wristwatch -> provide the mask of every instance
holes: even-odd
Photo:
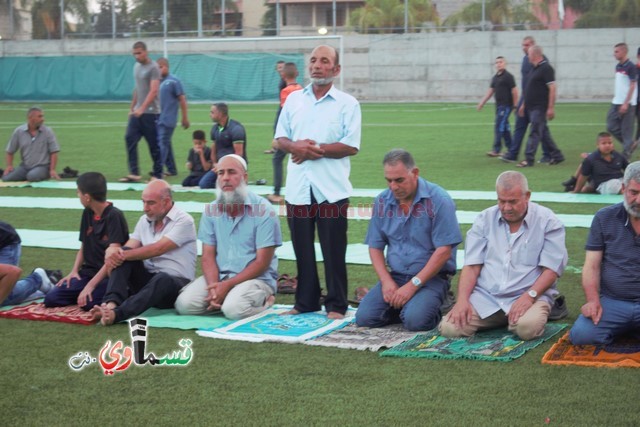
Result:
[[[420,287],[422,284],[422,283],[421,279],[416,276],[414,276],[411,280],[412,284],[416,287]]]
[[[531,289],[527,291],[527,294],[535,300],[537,298],[538,294],[535,290]]]

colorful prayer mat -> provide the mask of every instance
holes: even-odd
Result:
[[[226,326],[209,330],[198,330],[197,334],[204,337],[218,338],[222,339],[255,342],[278,342],[297,343],[323,335],[331,331],[345,326],[354,321],[353,316],[335,320],[327,318],[326,313],[321,312],[305,313],[294,315],[283,315],[289,308],[271,308],[254,316],[234,322]]]
[[[551,347],[543,357],[542,363],[560,365],[572,365],[598,367],[629,367],[640,368],[640,340],[631,338],[620,338],[613,343],[603,347],[599,347],[590,345],[578,346],[570,344],[567,332],[560,340]]]
[[[34,303],[27,305],[19,306],[6,310],[0,312],[0,317],[19,319],[45,321],[50,321],[89,325],[96,323],[96,321],[92,319],[92,315],[88,312],[84,311],[76,305],[68,306],[64,307],[46,308],[43,303]]]
[[[156,328],[166,328],[179,329],[183,330],[217,328],[228,324],[232,322],[225,318],[221,313],[217,314],[195,315],[180,315],[173,309],[166,309],[150,308],[141,314],[135,317],[148,319],[147,327]]]
[[[550,323],[545,326],[545,331],[541,337],[528,341],[521,340],[505,328],[478,332],[474,336],[467,338],[447,338],[440,336],[436,329],[420,335],[410,340],[383,352],[379,355],[386,357],[410,357],[440,359],[467,359],[493,361],[510,361],[520,357],[527,351],[536,347],[568,326],[564,324],[558,324]]]
[[[418,333],[408,331],[400,324],[395,324],[379,328],[358,327],[354,322],[340,329],[331,332],[325,335],[303,342],[308,345],[332,347],[361,350],[378,351],[383,348],[390,348],[415,337]]]

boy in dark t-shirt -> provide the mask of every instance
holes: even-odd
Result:
[[[200,130],[194,131],[192,136],[193,140],[193,148],[190,149],[187,160],[186,167],[191,173],[183,180],[182,185],[186,187],[198,186],[200,180],[205,173],[211,169],[211,149],[206,146],[206,139],[204,131]]]
[[[499,157],[501,149],[501,142],[504,138],[505,147],[508,153],[512,142],[509,118],[511,112],[518,101],[518,91],[513,75],[506,70],[506,61],[503,56],[498,56],[495,62],[497,73],[493,76],[489,89],[477,106],[477,110],[480,111],[488,100],[495,94],[496,111],[493,149],[486,154],[491,157]]]
[[[95,305],[100,305],[108,283],[107,269],[104,263],[105,252],[108,247],[113,246],[118,247],[123,245],[129,238],[127,222],[122,212],[106,200],[107,190],[106,179],[102,174],[95,172],[88,172],[81,175],[77,181],[77,192],[79,200],[85,208],[82,215],[79,238],[81,245],[70,273],[59,281],[54,289],[47,293],[44,303],[48,307],[56,307],[77,304],[84,310],[88,311]]]

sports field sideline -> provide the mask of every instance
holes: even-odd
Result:
[[[30,424],[76,425],[99,419],[109,424],[135,421],[144,424],[172,424],[257,425],[341,424],[351,425],[542,425],[548,417],[551,425],[634,425],[638,416],[637,389],[640,374],[634,370],[542,366],[539,360],[552,343],[545,343],[514,362],[439,361],[380,358],[374,353],[293,345],[255,344],[202,339],[190,332],[151,328],[148,341],[156,354],[174,350],[183,336],[193,340],[194,361],[184,369],[133,369],[120,376],[106,377],[98,371],[71,372],[66,361],[81,350],[95,352],[108,340],[128,340],[128,330],[123,324],[108,328],[0,319],[0,342],[4,351],[0,361],[3,395],[0,401],[3,425]],[[473,104],[363,104],[363,139],[360,153],[352,158],[352,182],[355,188],[378,189],[385,186],[380,163],[385,152],[397,146],[413,152],[423,177],[451,191],[492,191],[497,174],[516,167],[484,156],[491,146],[493,118],[492,107],[476,112]],[[127,104],[68,104],[43,104],[47,124],[54,129],[62,148],[58,169],[68,166],[81,171],[99,170],[112,182],[125,173],[124,135]],[[536,192],[558,193],[579,162],[579,153],[594,148],[596,134],[604,129],[607,104],[557,104],[557,116],[549,128],[568,161],[556,166],[538,165],[525,171],[535,198]],[[265,178],[271,183],[271,161],[263,152],[270,144],[275,105],[230,104],[230,116],[247,126],[250,180]],[[0,218],[21,229],[63,231],[78,230],[79,210],[0,206]],[[583,227],[566,228],[571,267],[559,281],[559,289],[567,296],[570,313],[567,323],[573,323],[583,302],[579,272],[583,259],[587,229]],[[71,250],[23,248],[22,269],[28,271],[37,266],[70,270],[75,252]],[[174,146],[179,168],[185,161],[193,129],[210,130],[207,105],[190,105],[191,129],[175,131]],[[0,141],[7,141],[13,129],[23,121],[29,105],[0,103]],[[74,198],[75,189],[21,188],[0,188],[0,197],[37,198],[41,197]],[[539,202],[565,215],[593,215],[603,203]],[[369,266],[349,265],[350,289],[375,284],[375,274]],[[460,211],[477,212],[493,204],[493,200],[455,200]],[[352,221],[349,225],[349,243],[363,242],[367,221]],[[174,193],[177,201],[206,203],[213,197],[208,193]],[[110,199],[138,200],[140,193],[135,191],[110,192]],[[150,170],[149,156],[143,140],[139,148],[143,171]],[[296,273],[293,261],[281,261],[280,273]],[[140,215],[136,211],[124,212],[131,228]],[[352,204],[371,202],[371,197],[353,197]],[[278,296],[278,303],[292,303],[291,296]],[[184,178],[184,167],[179,177],[168,180],[176,185]],[[291,240],[283,221],[283,240]],[[462,223],[463,233],[470,226]]]

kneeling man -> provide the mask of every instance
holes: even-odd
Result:
[[[419,177],[419,171],[411,154],[404,150],[396,149],[387,153],[383,161],[384,175],[389,187],[376,198],[365,242],[369,245],[369,251],[373,266],[379,278],[378,284],[369,291],[360,304],[356,316],[357,326],[380,327],[401,321],[407,330],[432,330],[441,319],[440,309],[449,288],[449,278],[456,273],[456,248],[462,239],[456,215],[454,202],[442,188]],[[387,251],[386,263],[384,251],[386,247]]]
[[[440,332],[445,337],[472,336],[476,331],[508,325],[508,329],[524,340],[530,340],[539,336],[543,333],[554,298],[558,293],[556,289],[557,278],[563,273],[568,260],[564,226],[551,210],[529,201],[530,195],[527,179],[523,174],[513,171],[507,171],[499,175],[496,182],[498,204],[481,212],[468,232],[465,243],[465,263],[459,281],[457,302],[439,326]]]
[[[623,202],[599,210],[594,217],[586,245],[586,254],[582,276],[582,284],[587,301],[581,309],[581,314],[572,328],[569,337],[574,345],[596,345],[601,346],[609,344],[618,336],[629,333],[640,338],[640,271],[637,264],[640,259],[640,161],[636,161],[626,168],[622,186]]]
[[[275,254],[276,247],[281,246],[282,240],[279,219],[270,202],[248,191],[247,184],[247,163],[241,156],[231,154],[220,158],[217,168],[216,200],[208,206],[201,218],[198,235],[203,244],[202,257],[203,275],[182,290],[174,306],[179,314],[203,314],[208,311],[219,310],[229,319],[239,319],[254,315],[274,304],[277,276],[277,258]]]

